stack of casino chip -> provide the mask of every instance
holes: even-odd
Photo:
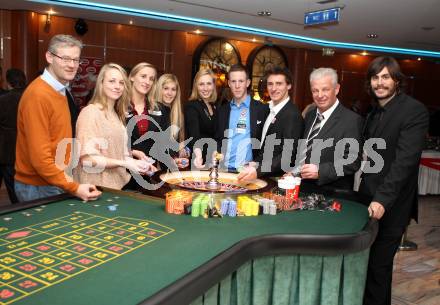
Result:
[[[237,197],[237,208],[240,212],[246,216],[258,216],[259,212],[259,202],[255,200],[248,196],[242,195]]]
[[[270,208],[271,206],[275,206],[275,212],[276,210],[276,204],[274,200],[262,197],[257,199],[259,203],[262,208],[262,213],[265,215],[269,215],[270,213]]]
[[[183,214],[185,205],[190,205],[192,201],[193,197],[193,193],[191,192],[178,190],[174,190],[172,191],[167,193],[166,196],[166,200],[165,209],[167,213],[178,214]]]
[[[228,216],[233,217],[235,217],[237,214],[237,202],[234,200],[230,199],[229,201],[228,199]]]
[[[209,195],[205,194],[200,194],[193,200],[192,205],[191,216],[194,217],[202,216],[207,218],[209,213],[209,204],[211,199]]]
[[[221,201],[220,210],[220,214],[223,215],[227,215],[228,213],[229,205],[229,201],[232,199],[227,198],[226,199],[222,199]]]

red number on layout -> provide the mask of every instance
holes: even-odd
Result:
[[[28,257],[32,256],[34,253],[30,251],[24,251],[19,253],[21,256]]]
[[[84,258],[77,261],[82,264],[87,265],[93,262],[94,261],[87,258]]]
[[[78,245],[73,248],[73,249],[79,252],[81,252],[85,250],[86,248],[82,246]]]
[[[123,248],[118,246],[112,246],[107,249],[117,252],[118,252],[122,250],[123,250]]]
[[[38,268],[34,265],[30,264],[26,264],[18,267],[21,268],[19,269],[29,272],[36,270]]]
[[[60,269],[67,272],[70,272],[76,269],[77,268],[69,264],[67,264],[62,266],[61,265]]]
[[[38,284],[30,280],[26,280],[23,282],[19,283],[19,286],[26,289],[34,287],[36,287]]]
[[[0,291],[0,299],[6,299],[12,297],[14,294],[14,292],[13,292],[8,289],[4,289]]]

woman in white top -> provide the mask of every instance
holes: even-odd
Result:
[[[126,114],[129,101],[129,84],[126,73],[122,67],[110,62],[102,67],[97,79],[94,95],[88,105],[81,112],[78,118],[76,130],[76,136],[79,143],[80,163],[75,172],[75,178],[81,183],[90,183],[120,190],[130,179],[130,174],[127,169],[133,174],[145,174],[155,170],[144,153],[135,150],[128,151],[128,139],[125,127]]]

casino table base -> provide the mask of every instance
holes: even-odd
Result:
[[[164,199],[105,190],[99,200],[86,203],[66,195],[21,206],[10,206],[0,211],[0,305],[137,305],[232,304],[242,305],[273,304],[360,304],[364,287],[368,250],[377,233],[377,222],[370,220],[366,207],[353,201],[341,200],[342,212],[305,211],[285,212],[273,216],[208,218],[164,213]]]
[[[256,259],[246,263],[234,272],[194,301],[190,305],[217,305],[236,304],[259,305],[316,305],[320,304],[331,305],[361,305],[366,277],[366,268],[368,261],[368,249],[358,253],[334,256],[295,255],[291,256],[272,256]]]

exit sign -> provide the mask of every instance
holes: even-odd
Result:
[[[334,23],[339,21],[340,13],[340,8],[332,8],[330,9],[305,13],[304,20],[304,25],[307,26],[322,24],[330,23]]]

